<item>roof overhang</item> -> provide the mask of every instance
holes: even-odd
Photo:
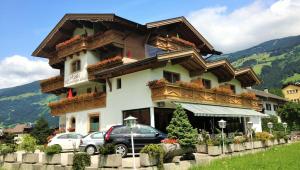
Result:
[[[242,86],[245,87],[249,87],[255,85],[257,85],[261,83],[261,81],[257,76],[253,70],[253,69],[249,67],[247,68],[240,69],[236,71],[235,72],[235,78],[240,81]]]
[[[229,81],[234,78],[235,74],[235,70],[231,64],[226,60],[222,60],[218,61],[207,63],[207,70],[210,71],[218,77],[219,82],[224,82]]]

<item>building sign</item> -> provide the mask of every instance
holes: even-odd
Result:
[[[65,77],[64,84],[64,86],[68,86],[73,85],[79,83],[83,81],[87,81],[88,79],[87,80],[87,76],[88,75],[84,74],[84,72],[77,72],[70,74],[71,75]]]

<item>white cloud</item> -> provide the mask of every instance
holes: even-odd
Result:
[[[197,11],[191,12],[188,16],[189,21],[197,28],[202,35],[208,39],[216,49],[226,53],[244,49],[265,41],[278,38],[294,35],[300,35],[300,0],[279,0],[270,4],[269,1],[257,0],[250,4],[229,12],[226,6],[221,6],[201,9]]]
[[[0,89],[3,88],[11,87],[28,83],[38,80],[44,79],[55,75],[59,74],[58,70],[54,70],[49,66],[47,61],[39,59],[40,60],[32,60],[22,56],[18,55],[16,55],[9,57],[5,58],[2,60],[0,60]]]

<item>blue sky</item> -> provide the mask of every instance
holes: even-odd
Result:
[[[185,16],[198,31],[214,46],[216,50],[226,53],[237,51],[253,46],[265,41],[278,38],[295,35],[300,35],[300,0],[163,0],[159,1],[141,0],[68,0],[1,0],[0,13],[0,89],[25,84],[34,81],[47,78],[58,74],[58,71],[51,68],[46,59],[31,57],[31,54],[57,23],[66,13],[115,13],[120,16],[133,21],[143,24],[149,22],[180,16]]]
[[[115,13],[121,16],[137,22],[142,23],[179,16],[185,16],[191,12],[203,8],[227,5],[232,10],[240,7],[250,2],[249,0],[231,0],[227,1],[217,0],[191,0],[187,1],[181,0],[165,0],[161,1],[139,0],[126,1],[122,0],[114,0],[110,1],[100,0],[31,0],[5,0],[1,2],[0,11],[0,25],[1,29],[0,34],[1,39],[0,44],[0,58],[11,56],[17,54],[29,57],[32,52],[63,16],[66,13]]]

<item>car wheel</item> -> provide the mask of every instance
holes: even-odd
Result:
[[[90,147],[89,145],[86,149],[87,154],[91,155],[95,154],[96,150],[96,148],[95,147],[90,145]]]
[[[127,155],[128,149],[126,145],[122,144],[116,144],[115,146],[115,150],[116,154],[121,154],[122,157],[125,157]]]

